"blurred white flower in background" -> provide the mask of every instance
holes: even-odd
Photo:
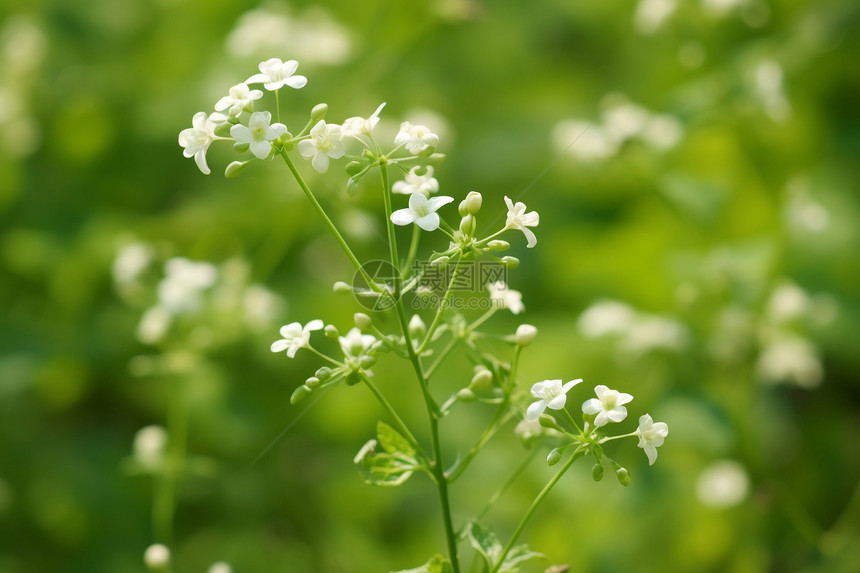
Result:
[[[617,349],[624,357],[636,357],[657,350],[679,351],[685,349],[689,339],[688,330],[681,322],[668,317],[640,312],[625,303],[612,300],[600,300],[585,310],[578,319],[578,328],[581,334],[588,338],[598,338],[606,336],[617,336]]]
[[[739,462],[732,460],[721,460],[708,465],[700,474],[696,483],[696,494],[700,502],[708,507],[719,508],[726,508],[738,505],[746,499],[749,489],[749,478],[745,467]]]
[[[140,429],[135,435],[133,445],[133,456],[135,461],[142,469],[154,472],[159,470],[163,467],[168,440],[168,434],[164,427],[156,425],[150,425]]]
[[[790,383],[808,389],[814,388],[820,385],[824,375],[823,368],[815,345],[810,341],[801,337],[783,333],[763,342],[762,350],[756,362],[756,371],[762,382],[771,384],[780,383]]]
[[[273,54],[287,54],[305,64],[337,65],[349,60],[353,51],[353,43],[346,28],[335,22],[326,10],[317,5],[293,15],[284,4],[275,3],[267,7],[262,7],[246,12],[240,16],[235,26],[227,38],[227,50],[235,56],[249,58],[257,56],[261,57]]]
[[[41,142],[42,128],[31,113],[30,102],[36,100],[33,96],[38,72],[44,61],[49,48],[47,36],[33,17],[25,14],[17,14],[5,18],[0,29],[0,154],[13,158],[23,158],[37,150]]]
[[[785,122],[791,114],[791,108],[783,89],[783,69],[778,63],[772,60],[764,60],[759,62],[753,71],[753,88],[766,114],[775,122]]]
[[[657,31],[665,21],[677,9],[677,0],[640,0],[636,7],[634,14],[634,25],[639,33],[645,35],[650,35]]]

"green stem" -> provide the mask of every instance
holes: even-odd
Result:
[[[406,260],[401,270],[401,274],[404,275],[408,272],[414,261],[417,253],[417,249],[419,242],[421,229],[417,225],[413,225],[413,233],[410,246]]]
[[[476,515],[476,520],[481,520],[498,501],[514,482],[529,466],[535,457],[538,451],[538,447],[533,447],[526,458],[521,463],[504,484],[495,492],[481,511]]]
[[[280,153],[294,177],[311,203],[352,263],[368,284],[373,290],[377,291],[381,290],[366,272],[363,267],[321,205],[317,200],[297,170],[286,151],[282,150]]]
[[[498,561],[488,573],[496,573],[498,572],[506,557],[513,547],[528,522],[540,504],[555,485],[577,459],[586,453],[586,449],[577,449],[559,470],[550,480],[539,493],[526,512],[500,555]]]
[[[370,378],[363,372],[359,372],[359,376],[362,381],[376,398],[393,419],[398,428],[405,437],[426,461],[428,459],[420,444],[411,432],[408,427],[398,414],[395,409],[391,404],[384,396]]]
[[[429,381],[437,369],[454,348],[459,339],[454,336],[436,358],[436,359],[426,371],[425,374],[427,380]]]
[[[429,468],[434,477],[438,492],[449,555],[453,573],[460,573],[460,568],[457,553],[457,538],[452,522],[448,488],[448,477],[443,470],[441,448],[438,426],[438,408],[429,392],[427,379],[422,364],[409,336],[408,323],[400,294],[401,278],[395,276],[395,308],[411,363],[422,391],[429,420],[431,444],[434,458],[429,464]],[[380,166],[382,181],[386,220],[390,249],[391,263],[395,268],[399,268],[394,227],[391,217],[391,194],[386,163],[382,162]]]
[[[448,284],[446,292],[442,300],[431,324],[428,329],[427,334],[422,344],[416,351],[419,355],[423,352],[431,341],[434,334],[439,325],[444,309],[448,307],[450,299],[453,293],[453,287],[460,274],[463,255],[461,251],[456,263],[454,271]]]

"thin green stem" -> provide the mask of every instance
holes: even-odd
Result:
[[[417,249],[419,242],[421,229],[417,225],[413,225],[413,233],[407,257],[401,270],[401,275],[404,275],[408,272],[414,261],[417,253]]]
[[[576,450],[559,470],[550,480],[539,493],[526,512],[508,542],[503,549],[496,564],[492,568],[489,573],[496,573],[498,572],[506,557],[513,547],[528,522],[538,507],[550,491],[576,460],[587,452],[584,448]]]
[[[453,573],[460,573],[457,551],[457,538],[452,522],[448,488],[448,478],[443,469],[441,447],[438,426],[439,415],[438,408],[429,392],[427,379],[422,364],[409,336],[406,314],[400,294],[401,281],[400,277],[395,277],[395,308],[404,338],[410,361],[417,377],[424,399],[429,421],[433,459],[429,464],[429,468],[434,477],[438,492],[449,555]],[[391,263],[395,268],[399,268],[394,227],[391,217],[391,194],[386,163],[382,162],[380,166],[390,251]]]
[[[399,430],[424,459],[427,460],[426,454],[418,441],[401,418],[394,407],[385,397],[369,377],[363,372],[359,372],[359,376],[362,381],[368,388],[377,400],[389,414],[391,416]]]
[[[454,271],[450,279],[444,296],[442,300],[431,324],[427,331],[427,334],[422,344],[416,351],[419,355],[423,352],[431,341],[434,334],[439,325],[444,309],[448,307],[453,291],[453,287],[459,276],[461,269],[461,264],[463,256],[461,251],[456,262]]]
[[[438,355],[433,363],[425,372],[425,376],[428,381],[431,379],[436,370],[450,353],[456,345],[459,339],[455,337],[453,337]]]
[[[334,237],[352,263],[368,284],[374,291],[381,292],[380,288],[371,278],[367,273],[342,236],[321,205],[315,197],[295,167],[287,152],[282,150],[280,153],[294,177],[303,191]]]
[[[482,519],[498,501],[514,482],[529,466],[535,457],[538,451],[538,447],[533,447],[526,458],[521,463],[503,485],[493,494],[484,507],[476,516],[476,520]]]

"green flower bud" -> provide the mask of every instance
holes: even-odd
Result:
[[[630,482],[630,477],[628,472],[625,468],[621,467],[616,471],[617,478],[620,484],[625,487],[629,486]]]
[[[328,110],[328,106],[324,103],[320,103],[312,108],[311,115],[311,122],[315,123],[322,119],[324,119],[326,115]]]
[[[480,193],[474,191],[467,194],[467,197],[459,204],[459,212],[462,217],[469,215],[474,215],[478,213],[482,205],[482,197]]]
[[[510,248],[510,244],[506,241],[502,240],[492,240],[487,243],[488,250],[493,251],[501,251],[506,250]]]
[[[492,383],[493,375],[491,371],[484,367],[480,367],[476,372],[470,382],[469,389],[474,390],[480,390],[488,387]]]
[[[360,374],[356,371],[352,371],[346,376],[345,381],[347,385],[351,386],[356,384],[361,381]]]
[[[467,214],[462,217],[459,227],[459,229],[464,236],[472,236],[475,232],[477,224],[476,219],[472,214]]]
[[[244,153],[245,152],[249,149],[250,145],[249,143],[236,142],[235,144],[234,142],[234,150],[240,153]]]
[[[237,177],[241,172],[252,160],[243,162],[241,161],[234,161],[229,164],[225,170],[225,177],[229,179]]]
[[[315,373],[315,377],[321,381],[324,381],[330,377],[332,373],[332,369],[328,367],[323,366],[318,369]]]
[[[324,331],[325,335],[329,338],[334,340],[338,340],[339,334],[338,329],[333,325],[326,325]]]
[[[319,386],[320,384],[320,379],[314,376],[311,377],[310,377],[306,380],[305,384],[308,388],[313,389]]]
[[[555,448],[548,453],[547,460],[548,465],[552,466],[559,462],[562,456],[558,448]]]
[[[598,482],[602,480],[604,476],[604,469],[603,465],[598,463],[592,467],[592,475],[594,482]]]
[[[505,256],[501,258],[501,261],[506,268],[511,269],[516,268],[519,264],[519,259],[511,256]]]
[[[523,347],[530,345],[537,335],[537,329],[533,325],[523,324],[518,327],[514,336],[514,340],[517,345]]]
[[[347,294],[353,292],[353,287],[346,283],[341,281],[336,281],[333,286],[333,292],[336,294]]]
[[[352,161],[347,164],[345,168],[346,174],[352,177],[364,171],[367,165],[366,163],[357,161]]]
[[[374,356],[366,355],[360,358],[359,364],[362,369],[368,369],[372,367],[378,361]]]
[[[354,313],[354,323],[360,330],[365,331],[372,327],[372,320],[367,314],[363,313]]]
[[[562,431],[562,429],[551,415],[547,414],[541,414],[538,420],[540,425],[545,428],[553,429],[557,430]]]
[[[457,398],[462,401],[467,402],[474,401],[476,398],[475,394],[471,390],[467,388],[463,388],[457,392]]]
[[[294,405],[302,400],[309,395],[313,390],[304,384],[295,389],[290,398],[290,403]]]

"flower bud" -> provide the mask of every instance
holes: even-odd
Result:
[[[352,177],[360,173],[365,170],[367,166],[367,162],[351,161],[346,165],[345,170],[346,174]]]
[[[466,198],[459,204],[459,214],[462,216],[477,214],[482,205],[482,197],[480,193],[474,191],[467,194]]]
[[[519,261],[516,257],[508,256],[501,257],[501,261],[506,268],[511,269],[515,268],[519,265]]]
[[[251,161],[233,161],[226,167],[225,172],[225,177],[229,179],[237,177],[248,163]]]
[[[598,463],[592,467],[592,475],[594,482],[598,482],[602,480],[604,476],[604,468],[602,464]]]
[[[372,367],[376,362],[377,360],[374,356],[367,355],[360,357],[359,364],[362,369],[368,369]]]
[[[356,384],[361,381],[361,377],[357,371],[353,370],[346,376],[345,381],[347,385],[351,386]]]
[[[532,325],[527,324],[523,324],[518,327],[514,336],[514,340],[517,345],[523,347],[530,345],[533,341],[537,334],[537,328]]]
[[[420,315],[416,314],[412,316],[408,325],[408,331],[410,338],[416,339],[420,339],[424,337],[426,333],[426,328],[425,324]]]
[[[459,227],[460,232],[465,236],[469,237],[473,235],[475,232],[477,224],[476,218],[472,214],[467,214],[462,217]]]
[[[339,336],[339,332],[337,328],[333,325],[326,325],[324,331],[325,335],[330,339],[337,340]]]
[[[476,398],[475,394],[468,388],[463,388],[457,392],[457,398],[462,401],[467,402],[474,401]]]
[[[363,313],[354,313],[354,323],[360,330],[365,331],[372,326],[372,320],[367,314]]]
[[[510,248],[510,244],[506,241],[502,240],[492,240],[487,243],[488,250],[493,251],[501,251],[506,250]]]
[[[312,108],[311,115],[311,122],[315,123],[322,119],[324,119],[326,115],[328,110],[328,106],[324,103],[320,103]]]
[[[541,414],[538,420],[540,425],[545,428],[558,430],[563,431],[556,421],[551,415],[545,414]]]
[[[323,366],[316,371],[314,376],[321,381],[324,381],[330,377],[332,373],[332,369],[328,367]]]
[[[318,387],[320,383],[320,379],[314,376],[308,378],[305,382],[305,386],[306,386],[311,389]]]
[[[561,458],[561,453],[557,447],[549,452],[547,459],[547,464],[551,466],[559,462]]]
[[[154,572],[167,571],[170,561],[170,551],[164,544],[153,544],[146,549],[144,555],[144,562],[147,568]]]
[[[630,477],[628,472],[625,468],[621,467],[616,471],[616,473],[619,483],[623,486],[627,487],[630,483]]]
[[[293,405],[299,402],[309,395],[312,391],[312,389],[304,384],[295,389],[290,398],[290,403]]]
[[[346,283],[342,281],[336,281],[333,286],[333,292],[336,294],[347,294],[353,292],[353,287]]]
[[[474,390],[480,390],[486,388],[492,383],[493,375],[491,371],[485,367],[479,367],[470,382],[469,389]]]

